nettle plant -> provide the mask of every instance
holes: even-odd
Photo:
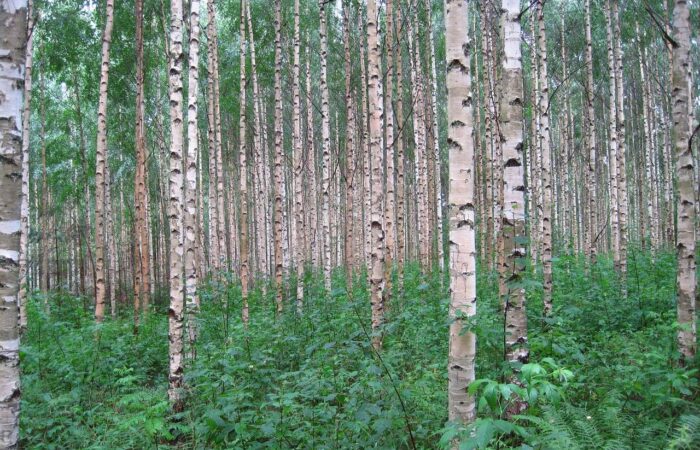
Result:
[[[566,387],[574,375],[572,371],[561,366],[553,358],[543,358],[541,363],[526,363],[515,369],[511,378],[507,381],[503,382],[489,378],[480,378],[471,383],[468,388],[469,394],[477,397],[477,411],[481,417],[465,427],[450,423],[444,430],[439,444],[444,448],[450,448],[454,442],[459,441],[459,449],[464,450],[488,448],[502,444],[526,441],[533,433],[526,425],[529,421],[529,414],[514,414],[513,411],[520,411],[524,413],[534,413],[538,407],[547,404],[557,404],[565,397]]]

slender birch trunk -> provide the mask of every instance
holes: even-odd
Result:
[[[309,183],[309,225],[308,229],[309,233],[308,239],[310,243],[310,256],[312,267],[319,268],[318,210],[318,194],[317,189],[315,137],[314,129],[313,98],[311,79],[311,53],[307,47],[307,56],[305,69],[307,104],[307,116],[306,120],[307,124],[307,132],[306,141],[307,153],[306,160]]]
[[[187,151],[185,169],[184,251],[185,279],[185,307],[187,318],[187,328],[190,358],[195,359],[195,345],[197,338],[197,332],[196,319],[199,302],[197,291],[198,284],[196,263],[197,233],[196,227],[197,219],[197,166],[199,150],[198,117],[199,58],[200,20],[200,0],[191,0],[190,7],[190,20],[188,84],[187,141]]]
[[[107,188],[105,170],[107,162],[107,131],[106,127],[107,101],[107,94],[109,75],[109,56],[113,23],[113,15],[114,5],[113,0],[107,0],[105,28],[102,40],[102,56],[99,95],[96,154],[96,169],[95,182],[96,186],[95,219],[95,251],[96,295],[95,318],[98,323],[103,321],[105,308],[105,219],[105,192]]]
[[[395,226],[396,191],[395,166],[395,144],[393,100],[393,75],[394,55],[393,0],[386,0],[386,25],[387,29],[385,39],[386,55],[386,87],[384,99],[385,123],[386,175],[386,191],[384,221],[385,225],[385,280],[384,303],[388,304],[392,291],[391,283],[396,249]]]
[[[300,313],[303,306],[304,296],[305,232],[303,194],[304,167],[302,141],[301,120],[300,75],[300,23],[299,0],[294,1],[294,23],[293,88],[293,141],[294,175],[294,213],[296,224],[295,229],[296,237],[292,243],[295,250],[295,262],[297,278],[297,309]]]
[[[397,51],[395,64],[392,64],[390,76],[396,79],[396,90],[397,94],[396,105],[396,123],[398,128],[397,133],[396,144],[396,246],[397,272],[398,285],[400,291],[403,286],[403,275],[405,259],[406,245],[406,230],[405,226],[406,222],[405,216],[406,212],[405,201],[405,168],[404,143],[405,135],[404,130],[403,93],[403,54],[402,37],[403,26],[397,29],[396,44],[396,49],[392,44],[391,52]]]
[[[449,168],[450,246],[451,297],[449,315],[454,321],[450,324],[448,375],[448,406],[449,420],[465,424],[474,421],[476,413],[474,397],[467,392],[468,386],[475,378],[476,335],[471,331],[463,332],[464,321],[460,316],[473,317],[476,312],[476,253],[474,196],[475,180],[473,144],[472,135],[474,131],[471,92],[471,80],[469,67],[470,35],[468,16],[468,1],[454,0],[445,5],[445,15],[447,66],[447,97]]]
[[[207,35],[207,66],[208,70],[207,83],[207,118],[208,125],[207,134],[209,171],[208,202],[209,233],[211,265],[211,270],[215,272],[219,271],[221,267],[221,256],[225,251],[220,245],[218,228],[219,220],[217,197],[217,165],[216,142],[216,125],[214,101],[215,94],[214,83],[214,72],[215,68],[214,49],[214,45],[215,37],[213,31],[214,14],[212,0],[207,5],[208,18]]]
[[[39,71],[39,81],[41,93],[40,106],[40,136],[41,158],[41,208],[39,213],[40,249],[40,285],[43,292],[48,293],[51,286],[49,260],[50,245],[49,207],[49,201],[48,179],[46,161],[46,97],[46,92],[44,78],[44,71]],[[45,297],[44,305],[46,308],[48,297]]]
[[[614,27],[613,32],[613,38],[615,38],[614,53],[615,64],[614,65],[616,101],[616,126],[618,137],[618,150],[617,154],[619,215],[619,269],[623,279],[623,285],[627,270],[627,255],[628,227],[627,223],[628,207],[628,200],[626,174],[626,130],[624,106],[624,91],[621,42],[622,37],[620,29],[619,6],[619,0],[613,0],[612,18]]]
[[[539,138],[541,125],[540,114],[540,84],[537,37],[537,20],[536,5],[532,5],[532,9],[530,24],[530,30],[533,40],[530,50],[530,60],[532,76],[532,109],[531,138],[529,158],[532,185],[530,186],[532,201],[530,209],[530,245],[532,265],[533,269],[541,257],[541,234],[542,224],[541,220],[542,214],[541,210],[542,204],[541,161],[541,143]]]
[[[351,70],[350,27],[349,18],[350,2],[346,0],[343,4],[343,30],[345,82],[345,94],[347,122],[345,149],[346,162],[345,187],[345,263],[348,292],[351,292],[355,266],[354,243],[355,232],[354,227],[354,210],[353,205],[354,201],[355,161],[355,142],[354,138],[355,130],[355,121],[353,95],[351,88]]]
[[[370,152],[372,160],[372,169],[371,180],[372,188],[370,221],[371,237],[371,262],[369,278],[371,291],[372,325],[373,336],[372,343],[376,351],[382,348],[381,328],[384,321],[384,306],[383,301],[384,281],[384,239],[383,180],[384,176],[383,169],[382,127],[383,107],[381,80],[381,67],[379,43],[379,16],[376,0],[368,0],[367,5],[368,82],[370,120],[369,124]]]
[[[695,188],[692,149],[690,143],[690,127],[692,116],[688,116],[690,96],[688,78],[690,62],[690,33],[689,8],[687,0],[675,0],[673,12],[673,38],[676,44],[673,48],[672,71],[673,127],[673,142],[676,159],[676,171],[678,179],[677,232],[677,314],[679,326],[678,339],[679,350],[685,363],[695,356],[697,346],[696,325],[696,281],[695,242]]]
[[[413,86],[413,120],[415,151],[415,172],[418,227],[417,231],[418,257],[423,270],[429,270],[430,247],[428,211],[428,173],[425,126],[425,94],[423,86],[421,58],[418,43],[413,41],[413,18],[407,18],[409,54],[411,70],[411,82]]]
[[[275,46],[274,91],[275,103],[274,126],[274,181],[275,185],[274,194],[274,257],[276,288],[276,306],[278,314],[282,312],[283,304],[283,238],[283,183],[283,160],[282,97],[281,74],[282,57],[281,40],[281,0],[275,0]]]
[[[34,13],[33,6],[33,0],[27,0],[27,35],[24,66],[24,93],[22,119],[22,143],[21,150],[22,162],[21,166],[22,174],[20,217],[19,287],[18,297],[19,315],[19,333],[22,334],[27,329],[27,313],[26,306],[28,299],[27,293],[29,288],[28,283],[28,265],[30,218],[29,208],[30,194],[29,190],[30,170],[30,133],[32,80]]]
[[[437,227],[437,249],[438,265],[441,272],[444,272],[444,247],[443,224],[443,199],[441,175],[441,168],[442,164],[438,124],[437,81],[437,74],[433,30],[432,21],[431,0],[424,0],[428,14],[428,34],[430,53],[431,85],[430,111],[432,120],[431,127],[431,136],[433,141],[434,161],[435,173],[434,171],[435,188],[434,192]]]
[[[613,259],[616,270],[620,270],[620,263],[621,259],[620,250],[619,203],[618,147],[617,116],[617,101],[615,75],[614,40],[612,18],[612,12],[610,0],[606,0],[605,5],[605,10],[607,34],[607,55],[609,82],[609,148],[610,154],[609,165],[610,169],[609,178],[610,199],[611,209],[610,217],[613,253]]]
[[[247,152],[247,138],[246,134],[247,126],[246,109],[247,105],[246,86],[247,82],[246,71],[246,55],[248,46],[245,29],[247,0],[241,0],[240,5],[239,33],[241,42],[240,57],[240,87],[239,138],[239,165],[240,199],[240,227],[239,231],[240,241],[240,275],[242,290],[242,322],[247,325],[249,320],[248,294],[250,279],[249,224],[248,203],[248,175]]]
[[[214,216],[216,220],[215,235],[218,259],[214,266],[215,270],[224,270],[229,268],[230,249],[227,245],[226,232],[225,194],[224,185],[221,127],[221,120],[219,96],[218,42],[218,35],[216,21],[216,0],[210,0],[207,6],[208,12],[208,25],[207,29],[209,58],[209,82],[210,96],[209,100],[211,109],[210,120],[211,134],[210,141],[213,145],[210,149],[210,159],[213,151],[215,158],[214,171],[215,179],[213,198],[213,206],[210,204],[210,210],[216,209]]]
[[[504,189],[503,215],[501,219],[504,248],[504,274],[506,278],[505,339],[506,347],[506,360],[511,363],[527,363],[529,358],[527,331],[527,320],[525,302],[525,290],[520,283],[525,269],[526,248],[523,239],[525,235],[525,213],[522,122],[523,110],[522,106],[523,84],[520,47],[521,43],[520,10],[519,0],[503,0],[503,26],[504,41],[502,67],[502,89],[503,95],[500,106],[503,141],[503,153],[502,157]]]
[[[586,46],[585,55],[586,77],[586,139],[588,159],[586,175],[586,181],[588,200],[588,212],[590,219],[586,243],[586,251],[591,262],[595,262],[596,258],[596,241],[598,232],[597,227],[598,222],[596,212],[597,208],[596,157],[595,111],[594,102],[595,95],[594,91],[592,43],[591,26],[591,0],[585,0],[585,34]]]
[[[20,391],[18,305],[17,297],[20,286],[20,242],[22,215],[21,211],[23,186],[22,169],[22,129],[23,85],[28,34],[27,21],[28,8],[27,0],[0,0],[0,23],[4,32],[0,43],[0,54],[4,55],[0,63],[0,156],[0,203],[3,207],[0,211],[0,280],[0,319],[3,333],[0,345],[0,448],[17,450],[19,438]]]
[[[362,32],[359,37],[360,43],[360,87],[362,91],[361,101],[362,100],[361,110],[362,122],[361,126],[360,145],[363,155],[363,181],[362,192],[363,206],[362,210],[363,214],[363,218],[362,227],[364,239],[364,258],[366,267],[370,268],[371,242],[371,231],[369,227],[370,221],[368,220],[371,209],[371,165],[369,139],[368,117],[367,78],[366,60],[365,56],[366,52],[366,33]],[[362,15],[362,7],[358,12],[358,28],[364,31],[365,26]]]
[[[171,0],[170,53],[169,68],[170,127],[171,131],[170,142],[169,205],[168,211],[169,221],[169,247],[170,261],[169,290],[170,304],[168,313],[169,329],[169,381],[168,396],[175,412],[182,410],[182,390],[184,381],[183,344],[184,299],[183,282],[183,235],[182,231],[183,203],[183,90],[182,81],[183,51],[183,9],[182,0]]]
[[[487,30],[487,24],[490,20],[487,2],[483,2],[479,4],[481,15],[481,53],[482,59],[484,100],[483,104],[484,110],[484,138],[485,142],[484,153],[485,166],[484,170],[485,186],[485,193],[483,207],[486,221],[484,243],[485,264],[490,268],[493,264],[493,244],[495,233],[495,221],[493,204],[494,200],[494,162],[493,158],[494,152],[493,122],[494,114],[492,110],[492,85],[490,81],[491,73],[490,67],[491,59],[489,48],[489,34]],[[479,71],[478,65],[475,71]]]
[[[150,259],[149,252],[148,229],[146,182],[147,165],[146,160],[146,142],[144,118],[145,114],[144,89],[144,57],[143,24],[144,19],[143,0],[135,0],[136,41],[136,101],[135,110],[136,114],[135,133],[136,163],[134,183],[134,204],[135,208],[134,251],[135,268],[134,275],[134,328],[138,329],[141,308],[145,309],[149,302],[150,281],[149,277]]]
[[[322,226],[324,281],[326,290],[330,292],[331,286],[331,267],[330,214],[329,210],[330,206],[330,124],[329,95],[327,79],[327,56],[328,52],[327,45],[327,31],[326,4],[325,0],[319,0],[321,55],[321,72],[320,77],[322,109],[322,140],[323,142],[322,153]]]
[[[645,164],[646,192],[646,215],[644,218],[648,226],[649,238],[649,247],[653,253],[657,245],[657,239],[653,198],[655,197],[655,187],[657,183],[653,169],[653,164],[654,152],[651,135],[651,126],[649,115],[650,103],[649,92],[647,86],[647,78],[645,58],[645,52],[642,50],[641,35],[638,22],[635,22],[635,28],[637,39],[637,45],[640,75],[640,83],[642,91],[643,142],[643,153],[642,158]],[[646,236],[642,237],[646,242]]]
[[[543,281],[544,293],[543,301],[545,315],[550,314],[552,307],[552,236],[551,219],[552,203],[551,162],[551,150],[549,116],[549,97],[546,38],[543,7],[545,0],[538,0],[537,8],[539,64],[540,96],[539,100],[540,114],[540,131],[539,138],[542,156],[541,163],[542,195],[542,233],[541,237],[542,243]]]
[[[112,186],[111,171],[108,159],[105,163],[105,205],[106,225],[105,229],[107,244],[107,256],[106,261],[108,268],[108,294],[110,306],[110,313],[112,318],[116,318],[116,296],[117,272],[116,268],[117,260],[117,254],[115,246],[115,236],[114,229],[113,210],[111,194]]]

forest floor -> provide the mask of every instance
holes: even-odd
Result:
[[[478,334],[477,382],[472,386],[479,399],[479,417],[474,430],[458,430],[447,425],[447,397],[448,293],[439,276],[423,277],[415,266],[407,267],[403,294],[390,301],[383,349],[379,356],[371,349],[369,331],[369,301],[365,284],[358,280],[350,297],[342,287],[326,296],[321,281],[310,277],[302,315],[290,301],[281,317],[275,317],[272,289],[264,297],[258,288],[251,294],[251,323],[246,330],[240,319],[240,287],[234,283],[212,283],[203,289],[196,360],[186,367],[187,401],[185,412],[172,415],[167,400],[168,345],[166,307],[162,297],[135,335],[130,313],[96,326],[85,300],[61,292],[49,295],[50,315],[43,309],[45,298],[37,294],[31,301],[28,331],[22,342],[22,447],[47,449],[266,448],[292,449],[445,448],[456,432],[465,436],[462,448],[623,449],[700,448],[700,390],[698,386],[698,361],[679,368],[675,346],[675,260],[672,254],[659,254],[654,261],[649,254],[630,250],[626,297],[610,261],[602,258],[590,271],[579,258],[568,256],[555,259],[554,311],[550,318],[542,319],[541,286],[537,277],[525,281],[528,303],[530,363],[520,368],[518,384],[507,384],[512,369],[503,363],[503,322],[494,274],[479,277],[478,319],[469,325]],[[530,408],[506,422],[504,412],[514,399],[527,399]],[[339,273],[333,285],[346,286]]]

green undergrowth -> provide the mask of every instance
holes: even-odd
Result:
[[[42,295],[32,298],[28,330],[22,342],[22,444],[24,448],[154,449],[159,448],[306,449],[365,448],[444,448],[460,436],[463,448],[620,449],[661,448],[688,449],[700,447],[697,363],[680,368],[675,348],[674,257],[631,252],[626,296],[622,295],[622,283],[607,259],[588,269],[581,259],[571,256],[555,259],[554,311],[550,319],[541,318],[542,287],[537,275],[525,280],[528,304],[530,364],[518,368],[518,383],[512,383],[511,368],[503,364],[503,323],[494,275],[479,276],[478,320],[469,325],[478,335],[477,379],[470,389],[478,396],[479,418],[474,426],[463,430],[447,423],[448,290],[440,276],[422,276],[416,266],[407,266],[402,295],[394,282],[394,295],[388,305],[382,353],[372,351],[368,293],[361,275],[348,295],[342,275],[336,274],[333,291],[326,295],[318,278],[307,276],[307,294],[300,314],[291,299],[280,316],[275,316],[274,291],[255,289],[250,296],[251,320],[247,329],[240,320],[240,287],[224,278],[201,289],[202,308],[197,323],[199,334],[195,360],[186,369],[185,413],[172,414],[167,403],[168,340],[166,310],[162,299],[134,335],[132,319],[127,310],[118,318],[96,326],[82,299],[59,293],[50,294],[47,314]],[[528,408],[506,421],[509,405],[527,399]]]

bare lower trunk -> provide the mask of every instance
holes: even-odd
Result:
[[[143,0],[136,0],[135,5],[136,37],[136,57],[137,61],[136,76],[136,113],[135,136],[136,158],[134,197],[135,214],[134,225],[134,260],[135,264],[134,279],[134,327],[138,329],[140,312],[143,307],[144,311],[149,303],[149,287],[150,283],[149,276],[149,250],[146,181],[147,164],[146,159],[146,142],[144,118],[145,114],[144,93],[144,77],[143,8]]]
[[[549,97],[546,38],[543,7],[545,0],[538,0],[537,8],[539,62],[540,96],[539,104],[540,110],[540,132],[539,137],[542,155],[541,164],[542,194],[542,232],[541,236],[542,242],[543,284],[544,292],[543,301],[545,315],[550,314],[552,307],[552,236],[551,217],[552,205],[551,160],[551,150],[549,122]]]
[[[431,4],[431,0],[426,0],[426,7],[428,11],[428,33],[430,53],[431,84],[430,89],[431,94],[430,103],[431,121],[430,125],[433,151],[434,155],[425,155],[429,158],[433,158],[435,187],[434,191],[431,195],[435,200],[434,208],[436,213],[437,254],[438,262],[438,266],[441,272],[444,270],[444,248],[443,225],[443,216],[442,212],[443,204],[443,199],[441,175],[441,165],[442,167],[438,122],[437,83],[437,76],[435,56],[435,50],[433,34]]]
[[[521,282],[525,267],[526,249],[523,239],[525,235],[525,210],[522,135],[522,107],[523,87],[520,44],[520,9],[518,0],[503,0],[503,32],[504,38],[502,87],[503,91],[500,107],[502,120],[503,150],[502,160],[503,166],[504,195],[502,221],[502,229],[504,249],[504,275],[506,279],[505,337],[506,347],[506,360],[511,363],[527,363],[529,354],[527,342],[527,319],[525,305],[525,290],[522,286]]]
[[[327,25],[325,0],[319,0],[320,14],[321,67],[320,82],[321,87],[322,117],[322,195],[322,226],[324,282],[327,291],[331,290],[331,264],[330,219],[330,134],[330,124],[329,95],[327,79]]]
[[[195,357],[195,344],[197,337],[196,317],[199,304],[197,293],[198,276],[196,267],[197,232],[196,228],[197,220],[197,177],[199,146],[198,121],[197,123],[198,111],[199,49],[200,28],[199,21],[200,4],[199,0],[192,0],[190,4],[190,20],[188,86],[187,141],[187,151],[185,169],[184,254],[185,275],[185,304],[187,319],[187,327],[189,346],[189,354],[191,358]]]
[[[277,313],[281,313],[283,305],[283,242],[284,238],[283,231],[283,151],[282,147],[283,143],[282,104],[281,67],[282,62],[281,47],[281,5],[280,0],[275,0],[275,58],[274,93],[275,100],[274,133],[275,154],[274,159],[274,181],[275,185],[274,196],[274,243],[275,249],[274,253],[276,288],[276,301]]]
[[[654,150],[651,135],[651,124],[649,116],[650,104],[649,92],[647,86],[647,77],[644,51],[642,50],[641,37],[639,26],[635,21],[635,27],[637,39],[638,54],[640,74],[640,81],[642,92],[643,142],[643,153],[642,157],[645,166],[646,190],[642,189],[646,203],[644,220],[648,228],[648,239],[649,247],[653,253],[657,246],[657,231],[654,209],[654,199],[656,195],[656,191],[655,187],[657,183],[653,167]],[[647,236],[642,236],[643,241],[647,242]]]
[[[345,263],[348,291],[351,291],[355,266],[354,249],[354,201],[355,161],[355,120],[353,96],[351,89],[351,53],[350,44],[349,1],[346,0],[343,6],[343,33],[345,64],[345,93],[347,124],[345,150],[346,162],[345,185]]]
[[[208,128],[207,132],[208,144],[209,179],[208,192],[208,217],[209,221],[210,261],[211,270],[215,272],[220,270],[222,254],[226,251],[220,245],[218,227],[219,221],[218,216],[219,216],[217,200],[217,168],[216,135],[215,131],[216,125],[214,102],[215,91],[214,86],[214,74],[215,66],[213,41],[217,38],[213,35],[213,7],[210,0],[207,8],[209,24],[207,28],[207,66],[208,70],[207,85],[207,118]]]
[[[363,167],[363,179],[362,192],[363,206],[362,210],[363,216],[362,227],[364,239],[364,256],[365,266],[369,267],[370,263],[371,243],[371,233],[369,227],[368,215],[371,209],[371,166],[368,127],[367,71],[365,59],[366,37],[366,33],[361,33],[359,38],[360,56],[360,89],[362,90],[361,105],[360,148],[362,149]],[[360,29],[363,29],[364,25],[360,8],[358,15]]]
[[[396,249],[395,234],[395,207],[396,191],[394,155],[395,151],[393,96],[393,76],[394,54],[393,5],[392,0],[387,0],[386,7],[386,36],[385,40],[386,54],[386,87],[384,100],[385,120],[386,175],[386,188],[385,211],[384,217],[386,234],[385,239],[385,293],[384,303],[389,304],[392,289],[391,284]]]
[[[384,321],[383,301],[384,279],[384,229],[383,218],[384,214],[383,205],[383,166],[382,127],[383,107],[381,81],[381,68],[379,42],[379,15],[375,0],[368,0],[367,7],[368,77],[369,106],[370,116],[369,128],[370,150],[372,161],[372,169],[371,180],[372,188],[370,221],[371,237],[371,262],[369,278],[370,282],[372,315],[373,346],[377,351],[382,347],[381,328]]]
[[[27,38],[27,0],[0,0],[0,23],[3,31],[0,41],[0,52],[3,56],[0,62],[0,144],[0,228],[0,320],[2,324],[2,338],[0,342],[0,446],[4,449],[18,449],[19,432],[20,392],[18,308],[17,299],[19,283],[22,188],[22,100]]]
[[[613,16],[615,44],[614,47],[615,71],[616,110],[617,118],[616,116],[618,139],[618,151],[617,155],[619,215],[619,269],[623,279],[623,283],[626,275],[627,267],[627,250],[628,232],[627,228],[628,202],[626,168],[626,130],[624,106],[624,91],[621,42],[622,38],[620,27],[619,9],[618,0],[613,0]]]
[[[260,101],[260,94],[257,74],[255,45],[250,8],[250,2],[246,0],[245,5],[248,33],[250,40],[250,47],[253,90],[253,112],[254,116],[253,137],[255,177],[256,181],[257,197],[255,204],[256,216],[257,254],[259,270],[263,276],[267,276],[269,267],[268,254],[267,224],[269,220],[267,205],[267,199],[268,193],[265,175],[265,149],[262,138],[263,134]]]
[[[33,0],[27,0],[27,37],[25,54],[24,93],[22,120],[22,163],[21,167],[22,173],[20,217],[21,222],[20,231],[19,276],[18,304],[19,308],[19,332],[23,333],[27,326],[27,313],[26,308],[28,287],[28,271],[29,231],[30,227],[29,206],[30,146],[30,132],[32,83],[33,39],[34,19]]]
[[[107,0],[106,9],[106,19],[104,32],[102,40],[102,56],[99,95],[96,155],[96,172],[95,181],[96,187],[95,218],[95,249],[96,259],[95,263],[96,285],[95,316],[97,322],[102,322],[105,311],[105,247],[106,243],[105,234],[105,192],[107,188],[105,169],[107,162],[107,131],[106,127],[107,101],[107,92],[109,76],[109,57],[113,20],[114,0]]]
[[[397,30],[396,46],[398,51],[396,61],[392,66],[392,71],[389,76],[396,78],[396,89],[397,93],[396,106],[396,123],[398,127],[398,133],[395,144],[396,146],[396,245],[397,275],[400,290],[403,285],[403,270],[405,259],[406,233],[405,204],[405,174],[404,151],[404,135],[403,92],[403,62],[402,41],[403,37],[401,33],[403,26]],[[390,51],[394,51],[393,45]]]
[[[316,166],[316,156],[314,132],[313,95],[312,91],[310,61],[311,57],[309,49],[307,49],[306,72],[305,70],[306,84],[306,93],[307,97],[306,106],[307,117],[306,121],[307,128],[306,145],[307,149],[306,164],[306,172],[308,173],[309,199],[309,217],[308,236],[310,256],[312,267],[319,268],[318,221],[318,204]]]
[[[116,317],[116,301],[117,269],[117,254],[115,245],[114,219],[111,193],[112,187],[111,172],[108,160],[105,165],[105,178],[106,182],[105,195],[106,228],[105,230],[108,249],[106,261],[108,265],[109,295],[110,311],[112,319]]]
[[[293,132],[294,210],[295,230],[296,238],[291,242],[295,252],[295,263],[297,279],[297,290],[296,294],[298,311],[302,310],[304,298],[305,232],[303,196],[303,182],[304,178],[303,169],[303,154],[301,128],[300,68],[300,25],[299,0],[294,1],[294,30],[293,81]]]
[[[607,30],[607,55],[609,82],[609,144],[610,160],[609,179],[610,201],[611,210],[610,215],[611,233],[613,253],[613,257],[615,268],[619,270],[621,257],[620,252],[619,204],[618,145],[617,118],[617,105],[615,75],[614,42],[612,19],[612,14],[610,0],[606,0],[605,6],[605,10]]]
[[[183,274],[183,235],[182,231],[183,201],[183,92],[182,80],[183,50],[182,37],[183,13],[182,0],[171,0],[171,14],[169,72],[170,124],[171,133],[170,142],[169,205],[168,211],[169,221],[169,249],[170,259],[169,292],[170,302],[168,314],[169,328],[169,383],[168,394],[172,407],[176,412],[182,410],[182,390],[184,383],[183,343],[184,297],[182,274]]]
[[[471,331],[463,332],[464,321],[460,316],[474,317],[476,310],[476,264],[474,191],[475,187],[473,141],[473,120],[469,53],[470,47],[468,12],[468,1],[454,0],[446,4],[445,13],[447,68],[447,104],[449,164],[450,254],[450,290],[451,294],[449,314],[453,321],[450,326],[448,368],[448,412],[450,421],[466,424],[474,421],[476,413],[474,397],[467,392],[468,386],[475,378],[476,335]]]
[[[590,0],[585,0],[586,20],[586,49],[585,54],[586,76],[586,144],[588,148],[588,161],[586,175],[586,182],[588,198],[588,212],[590,219],[586,243],[587,248],[586,251],[591,262],[595,262],[596,256],[597,222],[597,200],[596,193],[597,189],[596,182],[596,146],[595,123],[593,64],[592,48]]]
[[[415,150],[415,177],[417,208],[417,225],[418,257],[423,270],[429,270],[429,251],[430,245],[428,212],[428,174],[425,126],[425,96],[419,43],[413,41],[413,18],[408,18],[408,27],[409,58],[411,62],[411,80],[413,87],[413,122]]]
[[[673,138],[676,160],[676,172],[678,177],[677,234],[677,290],[678,294],[677,313],[679,326],[678,339],[679,350],[684,360],[689,362],[695,355],[697,346],[695,305],[696,283],[695,273],[696,269],[695,254],[695,190],[693,160],[690,138],[690,124],[689,109],[690,93],[688,85],[690,38],[689,9],[687,0],[675,0],[673,15],[673,37],[677,44],[673,49],[672,80],[673,122]]]

